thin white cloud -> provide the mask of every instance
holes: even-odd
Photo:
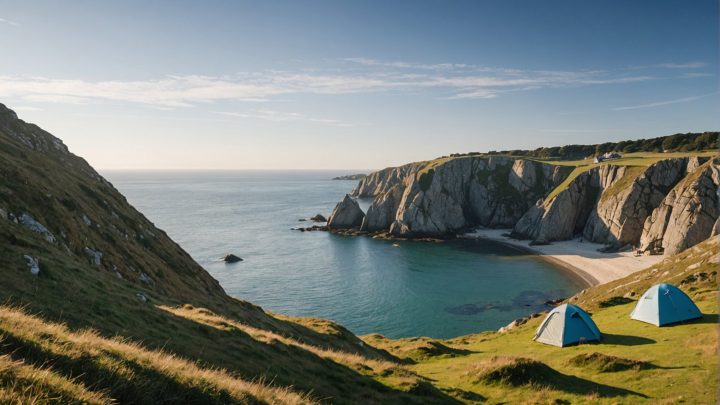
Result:
[[[170,108],[188,107],[221,101],[267,101],[294,94],[319,94],[332,95],[389,92],[411,94],[433,93],[433,97],[441,99],[492,99],[508,93],[534,91],[539,89],[627,84],[658,79],[654,76],[623,71],[594,70],[572,71],[541,71],[485,67],[462,64],[415,64],[404,62],[389,62],[360,58],[352,58],[339,61],[339,66],[323,70],[267,71],[247,72],[224,76],[189,75],[164,77],[152,80],[121,81],[117,80],[99,81],[23,76],[0,76],[0,97],[26,102],[86,103],[92,100],[133,103]],[[347,67],[348,62],[358,65],[360,69]]]
[[[664,63],[653,65],[656,67],[670,69],[693,69],[702,68],[707,66],[707,64],[703,62],[689,62],[685,63]]]
[[[13,26],[20,26],[20,24],[14,21],[3,18],[0,18],[0,24],[5,24]]]
[[[629,106],[615,107],[610,110],[616,111],[620,111],[640,109],[651,108],[674,104],[685,103],[690,102],[710,96],[719,93],[711,93],[702,95],[693,96],[670,100],[655,102],[644,104]]]
[[[618,129],[541,129],[537,132],[546,133],[598,133],[619,132],[623,132],[626,130]]]
[[[334,125],[332,126],[348,127],[362,125],[357,123],[347,123],[339,120],[333,119],[313,117],[302,113],[292,112],[285,112],[268,109],[251,109],[244,112],[237,112],[217,111],[216,114],[233,117],[252,119],[277,122],[307,122]]]
[[[386,67],[404,69],[438,70],[466,69],[471,68],[480,68],[474,65],[451,63],[429,64],[424,64],[399,61],[383,61],[375,59],[359,57],[353,58],[344,58],[345,61],[367,66],[380,67]]]

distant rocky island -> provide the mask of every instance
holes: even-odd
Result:
[[[367,176],[366,174],[358,173],[359,174],[354,174],[339,176],[332,178],[332,180],[353,180],[355,181],[360,180],[366,177]]]

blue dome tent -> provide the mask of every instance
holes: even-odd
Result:
[[[685,293],[675,286],[671,284],[659,284],[651,287],[646,291],[638,301],[631,315],[631,319],[642,321],[658,326],[666,325],[692,319],[701,318],[702,314],[695,304]]]
[[[562,347],[578,343],[582,343],[590,341],[599,341],[602,336],[597,326],[588,314],[580,308],[571,304],[564,304],[553,309],[541,324],[538,329],[533,339],[539,342]]]

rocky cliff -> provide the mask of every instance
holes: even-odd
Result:
[[[501,156],[463,156],[409,164],[372,173],[360,182],[351,195],[373,199],[359,229],[372,233],[384,232],[399,237],[450,236],[457,232],[474,227],[512,228],[516,237],[546,243],[580,236],[590,241],[608,245],[608,250],[637,245],[642,251],[657,253],[664,251],[675,253],[706,239],[716,228],[720,229],[718,201],[718,160],[700,156],[659,159],[651,164],[606,164],[582,167],[566,166]]]
[[[694,169],[665,196],[644,222],[640,243],[641,249],[645,251],[659,250],[667,254],[675,254],[698,243],[714,234],[720,217],[720,158],[715,158]],[[688,168],[693,168],[699,162],[693,162]]]
[[[352,194],[356,196],[373,198],[360,229],[372,232],[385,231],[397,236],[407,237],[420,236],[445,236],[478,225],[493,227],[511,227],[537,199],[541,198],[566,178],[572,168],[498,156],[492,157],[472,157],[438,159],[434,161],[414,163],[373,173],[361,181]]]

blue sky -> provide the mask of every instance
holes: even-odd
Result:
[[[0,101],[56,135],[97,168],[172,169],[374,169],[456,152],[522,148],[654,137],[678,132],[720,130],[718,82],[718,1],[680,1],[285,1],[240,2],[198,1],[63,1],[0,2]]]

